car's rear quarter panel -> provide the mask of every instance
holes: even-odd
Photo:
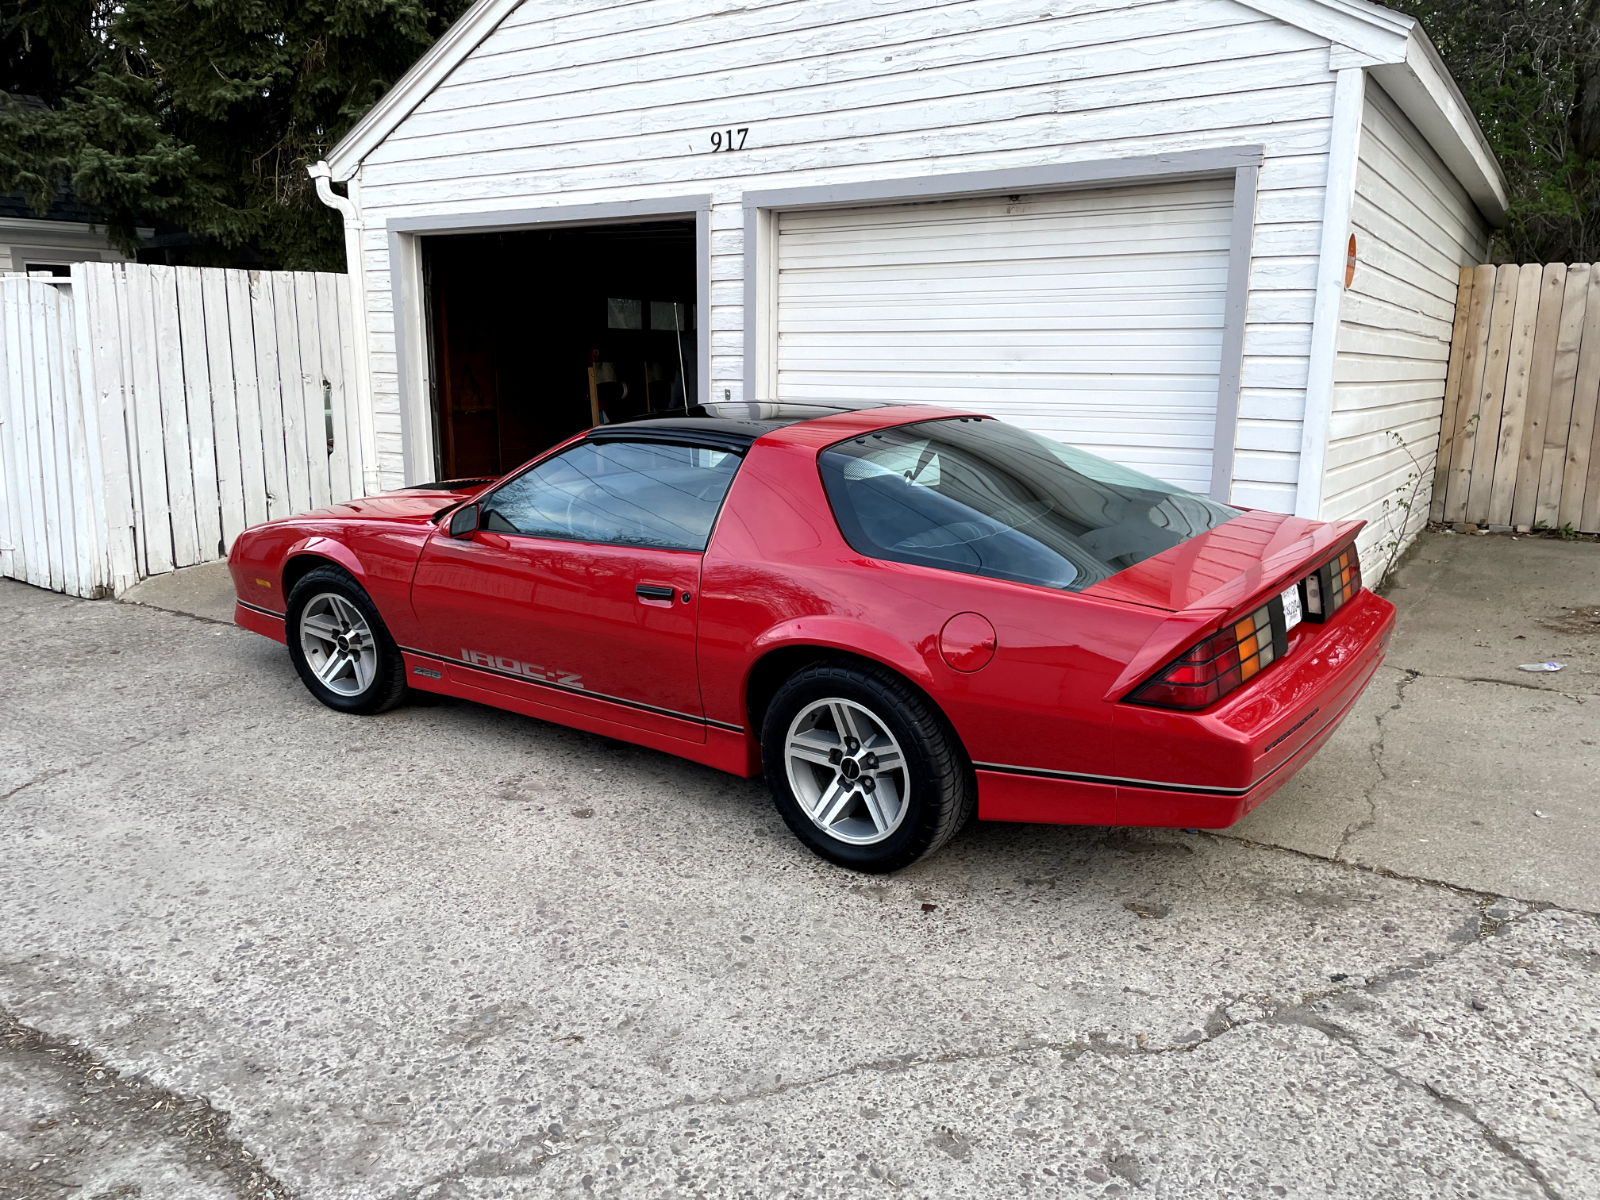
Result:
[[[964,574],[866,558],[851,549],[838,531],[821,483],[813,445],[759,445],[738,474],[704,562],[700,633],[701,687],[708,717],[746,725],[746,686],[753,666],[765,653],[791,646],[821,646],[861,655],[895,669],[927,692],[951,722],[973,760],[1073,772],[1110,773],[1115,706],[1107,693],[1132,656],[1168,618],[1155,610]],[[951,616],[979,612],[996,628],[997,648],[992,662],[976,672],[957,671],[944,662],[938,634]]]
[[[758,443],[736,479],[704,564],[700,642],[701,686],[708,717],[746,724],[746,685],[752,665],[766,652],[789,645],[821,645],[859,654],[895,669],[925,690],[950,720],[978,771],[981,816],[991,819],[1106,824],[1227,825],[1275,789],[1324,741],[1377,668],[1392,620],[1392,606],[1366,591],[1326,625],[1304,624],[1293,632],[1289,654],[1240,691],[1203,713],[1174,712],[1124,703],[1128,690],[1225,617],[1225,607],[1165,608],[1180,599],[1242,601],[1342,539],[1348,530],[1271,515],[1246,522],[1256,553],[1253,563],[1208,583],[1198,573],[1225,568],[1189,546],[1194,578],[1157,580],[1161,604],[1042,588],[861,557],[846,544],[832,515],[817,467],[817,451],[851,433],[819,420]],[[942,659],[938,638],[945,621],[960,612],[979,612],[995,626],[998,645],[993,661],[976,672],[955,671]],[[1218,792],[1162,789],[1162,783]]]

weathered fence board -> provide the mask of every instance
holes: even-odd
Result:
[[[75,594],[91,594],[100,577],[94,478],[98,464],[89,433],[97,426],[84,412],[85,393],[80,378],[74,302],[69,284],[15,278],[0,280],[0,487],[0,573],[43,587]]]
[[[215,439],[214,409],[210,391],[207,343],[200,277],[190,272],[180,272],[176,280],[178,309],[183,336],[181,341],[182,385],[184,405],[189,432],[189,453],[195,497],[220,496]],[[219,504],[196,502],[196,550],[203,561],[223,553]]]
[[[223,557],[241,530],[253,523],[360,495],[367,468],[354,389],[355,365],[344,275],[277,274],[126,264],[79,264],[69,280],[0,278],[0,574],[80,596],[119,592],[143,577]]]
[[[228,313],[228,343],[231,349],[235,407],[239,433],[243,523],[247,527],[268,519],[268,487],[262,449],[265,435],[255,345],[254,306],[251,282],[243,273],[229,272],[226,281]]]
[[[1544,267],[1539,284],[1537,323],[1532,346],[1527,405],[1515,463],[1512,503],[1512,523],[1532,524],[1542,458],[1545,430],[1548,422],[1555,363],[1561,329],[1562,301],[1567,279],[1567,265],[1549,264]]]
[[[1512,511],[1517,469],[1521,459],[1521,440],[1527,417],[1527,404],[1533,352],[1541,295],[1542,271],[1523,271],[1517,283],[1516,303],[1503,404],[1499,418],[1497,436],[1491,436],[1493,459],[1491,483],[1486,511]]]
[[[1434,518],[1458,520],[1465,516],[1466,488],[1456,489],[1456,495],[1449,495],[1449,463],[1471,461],[1471,433],[1476,423],[1469,418],[1475,410],[1474,401],[1481,389],[1484,373],[1483,357],[1486,351],[1489,332],[1488,314],[1494,293],[1495,269],[1492,265],[1462,270],[1462,291],[1470,289],[1470,298],[1458,293],[1458,309],[1464,302],[1469,308],[1468,319],[1452,348],[1452,360],[1459,358],[1462,364],[1455,393],[1447,393],[1432,505]]]
[[[262,427],[260,443],[263,461],[268,518],[287,515],[291,510],[289,466],[285,455],[286,435],[280,361],[278,356],[277,325],[273,295],[273,276],[264,275],[250,281],[250,298],[256,378]]]
[[[1600,532],[1600,264],[1505,265],[1462,269],[1432,509],[1434,519],[1509,526],[1571,526],[1583,532]]]

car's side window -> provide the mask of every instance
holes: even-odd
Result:
[[[700,446],[608,440],[581,443],[508,482],[483,500],[484,527],[498,532],[559,539],[664,549],[703,551],[741,456],[735,452]]]

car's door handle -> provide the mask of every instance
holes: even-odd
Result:
[[[636,595],[641,598],[660,601],[670,601],[674,598],[675,588],[659,585],[641,584],[636,587]]]

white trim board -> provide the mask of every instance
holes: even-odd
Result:
[[[344,182],[354,175],[364,158],[392,132],[508,16],[518,8],[523,0],[477,0],[352,128],[326,157],[334,180]]]
[[[1409,119],[1453,173],[1491,225],[1504,226],[1509,197],[1505,175],[1459,89],[1419,24],[1408,41],[1404,63],[1373,66],[1369,73]]]
[[[1328,38],[1331,42],[1330,69],[1336,72],[1353,67],[1368,69],[1454,173],[1490,224],[1503,226],[1509,197],[1504,174],[1460,91],[1419,22],[1412,18],[1361,0],[1237,0],[1249,8]]]
[[[1295,510],[1297,516],[1319,519],[1330,415],[1333,398],[1333,380],[1350,224],[1365,99],[1365,70],[1350,67],[1337,75],[1332,133],[1329,150],[1312,333],[1302,423]]]

